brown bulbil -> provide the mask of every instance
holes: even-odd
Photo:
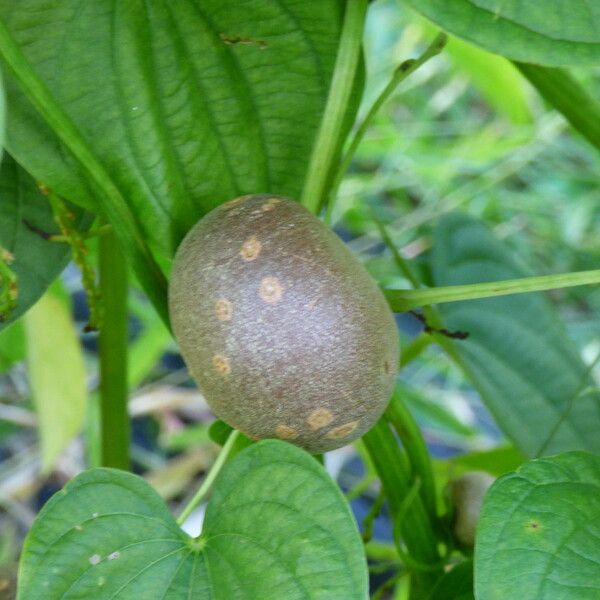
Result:
[[[194,226],[182,243],[174,260],[169,296],[172,325],[185,361],[216,415],[231,425],[256,438],[280,437],[316,453],[343,446],[365,433],[383,413],[393,387],[399,350],[394,319],[379,288],[341,240],[300,204],[284,198],[264,194],[245,197],[243,202],[233,201],[215,209]],[[240,259],[240,250],[245,245],[252,260]],[[247,240],[260,240],[260,251],[255,254],[256,245]],[[218,302],[227,297],[229,305]]]

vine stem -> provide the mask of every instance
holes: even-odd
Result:
[[[416,421],[402,400],[397,389],[393,395],[385,413],[386,418],[396,431],[406,452],[411,465],[413,477],[418,477],[421,482],[420,493],[425,507],[432,521],[436,521],[436,489],[432,463],[426,442]]]
[[[313,213],[318,212],[327,193],[328,179],[338,151],[342,129],[356,74],[362,45],[362,39],[368,4],[368,0],[347,0],[336,62],[324,113],[311,156],[301,198],[301,203]]]
[[[127,361],[128,351],[128,317],[127,304],[128,280],[127,265],[118,241],[113,233],[100,237],[99,249],[100,292],[103,312],[99,338],[100,362],[100,416],[101,462],[103,466],[126,470],[130,469],[129,442],[130,435],[128,409]]]
[[[389,82],[376,99],[357,129],[351,142],[342,160],[331,188],[330,199],[327,208],[326,222],[330,224],[337,193],[342,179],[375,116],[400,84],[429,60],[441,52],[447,42],[447,34],[439,33],[423,53],[417,59],[409,59],[401,63],[395,70]]]
[[[226,461],[239,435],[239,431],[233,429],[227,439],[215,462],[206,476],[197,492],[190,501],[184,508],[177,519],[177,523],[181,526],[199,504],[204,498],[220,472]]]
[[[411,469],[407,456],[399,446],[387,420],[383,417],[361,438],[379,476],[388,501],[395,531],[402,534],[403,540],[410,555],[418,565],[430,565],[432,570],[417,570],[411,573],[414,585],[411,591],[411,598],[426,598],[438,579],[443,573],[437,539],[432,521],[419,495],[409,503],[405,502],[411,490]]]
[[[414,308],[435,304],[493,297],[522,293],[534,292],[600,283],[600,269],[580,272],[529,277],[491,282],[420,289],[407,289],[399,290],[389,289],[383,290],[390,307],[396,312],[405,312]]]
[[[80,131],[35,72],[3,21],[0,18],[0,56],[19,84],[23,93],[84,170],[94,188],[99,208],[113,227],[123,247],[131,256],[133,268],[146,294],[165,323],[169,326],[167,298],[167,283],[164,275],[150,252],[142,232],[124,197],[103,165],[93,153]]]

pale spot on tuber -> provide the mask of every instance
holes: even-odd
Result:
[[[275,432],[277,437],[281,439],[294,439],[298,436],[298,432],[293,428],[283,424],[277,426]]]
[[[232,314],[232,306],[230,302],[226,299],[222,298],[217,301],[215,305],[215,312],[216,316],[219,321],[230,321]]]
[[[240,252],[242,259],[246,261],[251,261],[256,259],[259,255],[261,251],[262,245],[260,241],[254,236],[252,236],[243,242]]]
[[[218,355],[213,356],[212,363],[215,371],[221,375],[226,375],[230,374],[231,370],[229,359],[225,356],[220,354],[216,354]]]
[[[340,439],[347,436],[355,430],[358,425],[359,421],[357,420],[342,425],[337,427],[333,429],[327,433],[327,437],[333,439]]]
[[[247,200],[250,196],[246,195],[247,196],[242,196],[227,202],[223,204],[223,208],[227,210],[234,208]]]
[[[269,198],[261,207],[262,212],[267,212],[273,210],[277,204],[278,204],[282,201],[281,200],[277,198]]]
[[[271,304],[276,303],[280,300],[283,294],[283,287],[277,278],[269,276],[262,279],[259,290],[260,297],[266,302]]]
[[[307,422],[311,430],[315,431],[324,427],[328,425],[334,420],[334,416],[330,410],[323,408],[319,408],[312,412],[307,419]]]

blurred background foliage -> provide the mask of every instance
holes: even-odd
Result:
[[[343,182],[331,220],[334,227],[382,285],[408,285],[382,240],[375,220],[385,224],[394,243],[427,282],[430,278],[428,259],[434,227],[442,215],[459,209],[485,222],[527,270],[538,275],[597,268],[600,257],[600,153],[570,129],[564,118],[548,107],[509,61],[452,38],[446,49],[403,83],[372,124]],[[7,580],[18,558],[22,539],[44,501],[82,468],[99,464],[99,434],[94,430],[98,379],[97,334],[84,332],[89,317],[79,271],[72,263],[35,312],[0,333],[0,598],[11,597]],[[208,435],[212,414],[189,378],[169,333],[138,289],[130,289],[130,411],[133,421],[133,457],[135,471],[144,475],[166,499],[179,506],[187,500],[218,449]],[[506,442],[470,382],[439,347],[433,343],[400,372],[399,391],[421,426],[435,458],[440,483],[468,468],[484,468],[498,475],[518,465],[522,456]],[[365,42],[367,85],[359,120],[386,84],[394,68],[423,49],[435,35],[435,28],[394,0],[380,0],[371,6]],[[581,287],[548,294],[585,362],[590,365],[600,351],[600,288]],[[327,455],[326,464],[345,490],[352,490],[353,506],[360,523],[377,493],[364,473],[359,449],[346,448]],[[57,335],[45,353],[28,351],[27,338],[52,333],[52,327],[71,313],[73,333],[81,340],[81,349]],[[397,318],[404,348],[423,330],[421,321],[405,313]],[[595,98],[600,94],[599,69],[573,69],[573,74]],[[391,541],[385,514],[375,521],[374,538],[379,544]],[[53,375],[70,383],[51,391],[44,382]],[[88,241],[92,265],[97,241]],[[591,372],[598,387],[600,369]],[[27,332],[34,320],[36,333]]]

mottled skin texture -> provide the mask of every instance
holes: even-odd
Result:
[[[384,411],[394,384],[399,355],[398,338],[394,320],[385,299],[365,269],[338,238],[300,204],[284,198],[268,195],[253,195],[234,200],[215,209],[194,226],[180,246],[174,261],[169,293],[172,326],[188,368],[216,415],[252,438],[280,437],[315,453],[335,449],[359,437],[371,427]]]

